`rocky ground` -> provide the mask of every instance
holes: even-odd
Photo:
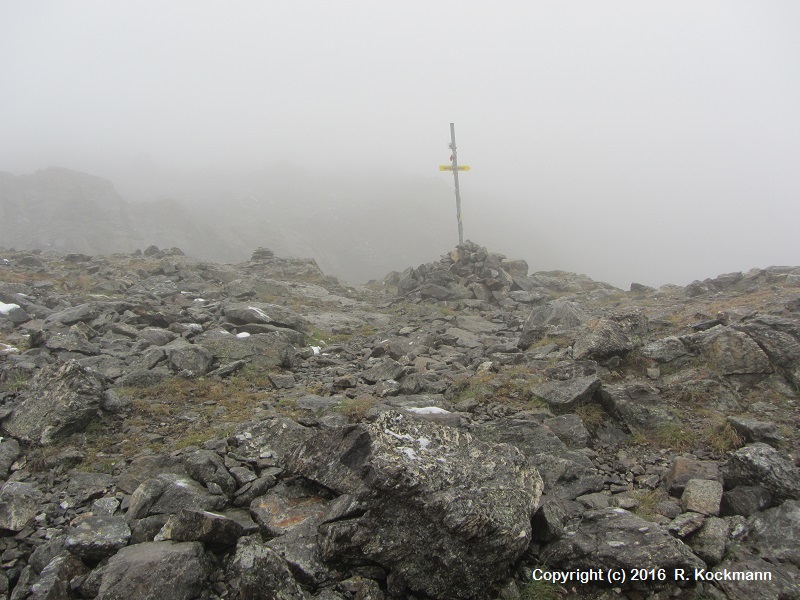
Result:
[[[797,404],[800,390],[800,268],[775,267],[658,289],[633,284],[628,292],[569,272],[528,273],[528,266],[468,242],[440,259],[358,288],[324,275],[312,260],[282,259],[261,248],[245,264],[223,265],[191,259],[175,248],[108,256],[64,255],[0,250],[0,501],[0,598],[321,598],[800,598],[800,441]]]

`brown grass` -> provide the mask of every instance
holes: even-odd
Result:
[[[352,421],[359,421],[363,420],[368,412],[377,402],[377,398],[365,395],[361,395],[352,399],[346,398],[342,400],[336,408],[340,412]]]

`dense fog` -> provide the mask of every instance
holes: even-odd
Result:
[[[316,251],[311,239],[320,231],[328,235],[321,266],[352,281],[380,277],[387,264],[398,269],[436,257],[458,243],[452,175],[438,169],[449,162],[450,123],[455,122],[459,162],[472,168],[460,176],[465,237],[530,264],[532,270],[571,270],[626,288],[633,281],[653,285],[677,283],[773,264],[800,264],[800,237],[796,232],[800,176],[800,6],[796,2],[684,1],[656,4],[624,0],[600,3],[520,2],[288,2],[97,2],[3,2],[0,12],[0,171],[21,176],[53,165],[108,178],[128,203],[174,200],[189,215],[218,221],[222,240],[263,226],[265,247],[275,235],[292,251]],[[347,255],[334,255],[336,243],[352,252],[382,254],[374,268],[349,269]]]

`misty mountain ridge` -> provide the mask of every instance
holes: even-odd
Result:
[[[0,172],[0,246],[24,250],[38,249],[96,255],[130,252],[150,246],[175,247],[194,257],[218,262],[237,263],[248,259],[254,247],[269,247],[282,256],[313,257],[325,273],[356,283],[382,278],[386,273],[422,263],[451,249],[455,230],[452,191],[439,179],[390,178],[369,173],[361,177],[315,173],[287,163],[236,174],[213,171],[174,174],[146,161],[128,170],[115,172],[127,194],[120,194],[112,180],[55,166],[22,176]],[[546,239],[560,232],[546,223],[528,236],[534,251],[521,254],[506,228],[515,226],[517,232],[527,230],[524,222],[508,223],[487,203],[474,202],[470,216],[475,226],[469,229],[497,248],[499,240],[512,247],[516,256],[524,256],[535,270],[574,270],[560,268],[553,242]],[[179,197],[159,197],[157,190],[167,190]]]
[[[326,190],[324,180],[303,178],[302,171],[287,169],[282,177],[270,169],[243,182],[237,190],[223,184],[210,184],[206,195],[189,203],[173,198],[131,202],[121,196],[111,181],[80,172],[53,167],[28,175],[0,174],[0,239],[5,247],[99,254],[131,251],[149,246],[179,247],[192,256],[222,262],[240,262],[247,259],[254,247],[267,246],[286,256],[314,257],[325,271],[354,282],[380,277],[388,271],[424,261],[433,253],[446,251],[453,233],[443,225],[451,225],[453,207],[432,201],[430,185],[425,182],[393,190],[382,187],[382,197],[392,200],[379,202],[372,198],[372,183],[349,189],[339,180]]]

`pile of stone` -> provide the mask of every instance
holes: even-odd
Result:
[[[531,302],[538,300],[540,296],[528,296],[524,292],[534,286],[527,280],[528,264],[523,260],[509,260],[502,254],[490,252],[472,241],[466,241],[451,252],[443,256],[440,261],[421,265],[416,268],[411,268],[399,274],[391,274],[386,278],[385,283],[396,286],[399,294],[408,297],[416,296],[424,299],[447,300],[476,300],[488,303],[498,303],[509,297],[516,298],[520,301]]]

